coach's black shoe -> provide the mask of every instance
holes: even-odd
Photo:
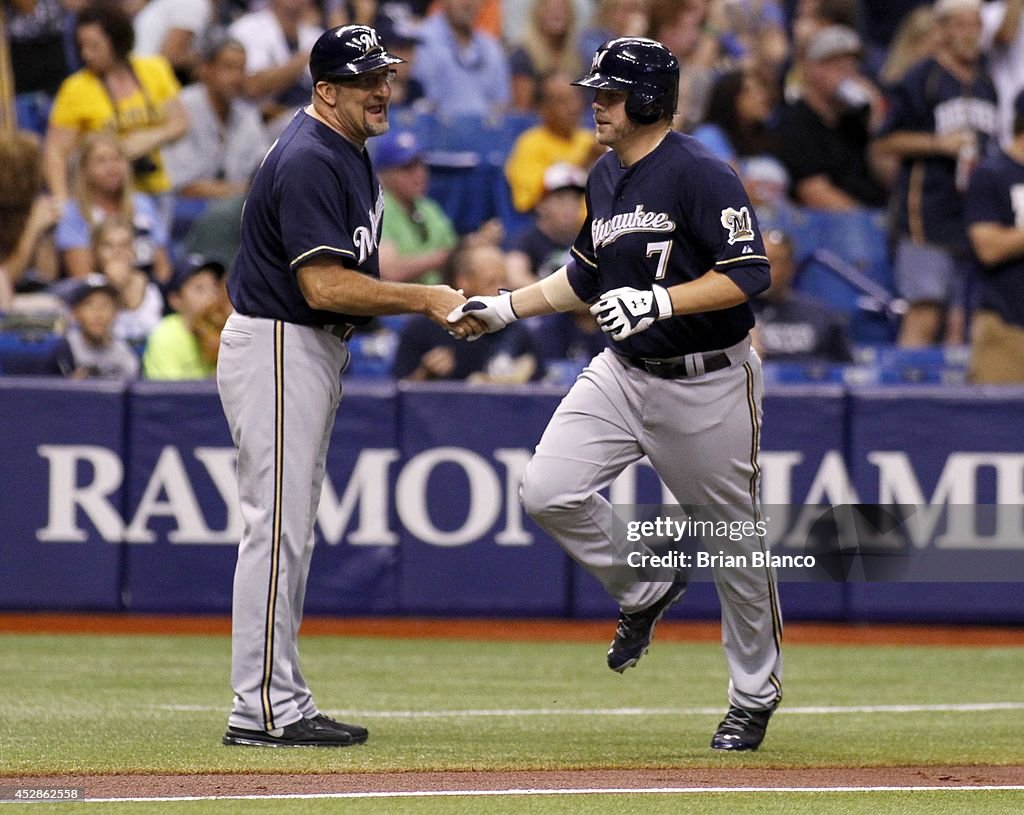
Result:
[[[681,599],[687,588],[688,576],[681,570],[676,570],[673,581],[664,595],[646,609],[632,613],[620,612],[615,635],[607,654],[608,668],[620,673],[636,664],[647,651],[651,642],[656,624],[670,607]]]
[[[229,726],[222,739],[223,745],[234,746],[285,747],[343,747],[361,743],[366,740],[367,734],[365,729],[361,738],[336,726],[328,726],[311,718],[305,718],[271,732],[260,730],[251,730]]]
[[[719,750],[742,751],[752,751],[757,750],[764,738],[769,720],[778,705],[764,710],[751,710],[731,705],[725,717],[720,724],[711,741],[711,748]]]
[[[356,743],[362,743],[366,741],[368,737],[368,731],[365,727],[340,722],[319,712],[315,717],[312,717],[312,721],[326,727],[334,728],[351,734]]]

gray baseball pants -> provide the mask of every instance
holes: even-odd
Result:
[[[641,580],[626,564],[623,540],[613,535],[614,508],[600,493],[629,465],[646,455],[680,506],[698,508],[702,518],[735,521],[759,519],[758,459],[763,385],[760,361],[747,339],[726,351],[732,364],[724,369],[687,378],[663,379],[626,364],[609,349],[598,355],[583,372],[554,413],[525,472],[520,496],[528,514],[604,587],[626,613],[647,608],[667,590],[667,583]],[[781,648],[782,624],[774,572],[767,568],[715,568],[715,583],[721,606],[723,644],[730,677],[728,693],[731,703],[749,709],[770,708],[781,696],[782,659]],[[748,556],[766,545],[756,534],[737,541],[715,536],[713,553]]]
[[[244,529],[238,552],[233,588],[231,681],[235,699],[229,726],[271,731],[319,713],[300,668],[297,641],[314,538],[314,527],[325,470],[326,455],[341,393],[340,375],[348,361],[348,348],[339,338],[319,328],[244,316],[232,313],[222,333],[217,378],[222,404],[237,451],[238,488]]]

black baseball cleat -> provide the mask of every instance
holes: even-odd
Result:
[[[318,713],[315,717],[312,717],[312,721],[326,727],[334,728],[351,734],[355,740],[355,743],[362,743],[366,741],[368,737],[368,730],[361,726],[343,723],[336,720],[322,713]]]
[[[366,741],[368,733],[365,729],[353,726],[344,726],[329,719],[330,724],[321,720],[326,718],[319,716],[315,718],[305,718],[271,732],[260,730],[251,730],[229,726],[222,739],[223,744],[229,746],[290,747],[343,747],[362,743]],[[352,729],[341,729],[347,727]]]
[[[665,593],[648,608],[632,613],[620,612],[615,635],[607,654],[608,668],[620,673],[636,664],[649,648],[656,624],[670,607],[681,599],[687,588],[688,578],[682,570],[677,569],[674,574],[674,579]]]
[[[720,724],[711,741],[711,748],[718,750],[741,751],[756,751],[764,738],[769,720],[777,707],[777,703],[770,708],[763,710],[752,710],[730,705],[728,712]]]

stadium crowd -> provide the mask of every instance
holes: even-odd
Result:
[[[559,267],[582,222],[586,172],[602,151],[594,139],[588,97],[569,82],[586,72],[598,44],[617,36],[648,36],[663,42],[681,62],[682,81],[675,125],[732,165],[752,197],[772,260],[776,282],[757,304],[756,344],[764,357],[807,378],[846,377],[901,349],[945,381],[957,363],[963,380],[984,383],[1024,383],[1024,0],[251,0],[3,0],[4,124],[0,145],[0,372],[155,379],[204,379],[215,372],[218,332],[229,312],[223,282],[237,246],[239,216],[249,180],[278,132],[310,97],[309,50],[323,29],[351,21],[375,26],[390,50],[406,59],[392,85],[392,131],[369,144],[387,199],[380,249],[382,277],[395,280],[454,281],[473,291],[525,285]],[[353,340],[353,374],[496,382],[559,381],[574,375],[604,341],[586,311],[539,321],[509,343],[458,347],[436,326],[378,319]]]

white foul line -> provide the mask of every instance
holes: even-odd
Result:
[[[718,715],[722,713],[722,707],[620,707],[616,708],[545,708],[523,709],[476,709],[421,711],[329,710],[325,712],[331,715],[386,719],[470,718],[477,717],[554,716],[626,716],[649,715]],[[917,713],[958,713],[1024,710],[1024,702],[991,702],[987,703],[819,706],[781,707],[775,715],[805,715]],[[223,708],[206,705],[155,705],[156,709],[178,712],[216,712]]]
[[[648,795],[656,794],[675,795],[754,793],[832,793],[956,791],[1024,791],[1024,785],[947,786],[879,786],[795,787],[710,787],[535,789],[385,791],[246,795],[156,797],[124,798],[80,798],[75,803],[158,803],[224,800],[309,800],[332,799],[471,797],[564,795]],[[0,803],[26,803],[5,800]]]

